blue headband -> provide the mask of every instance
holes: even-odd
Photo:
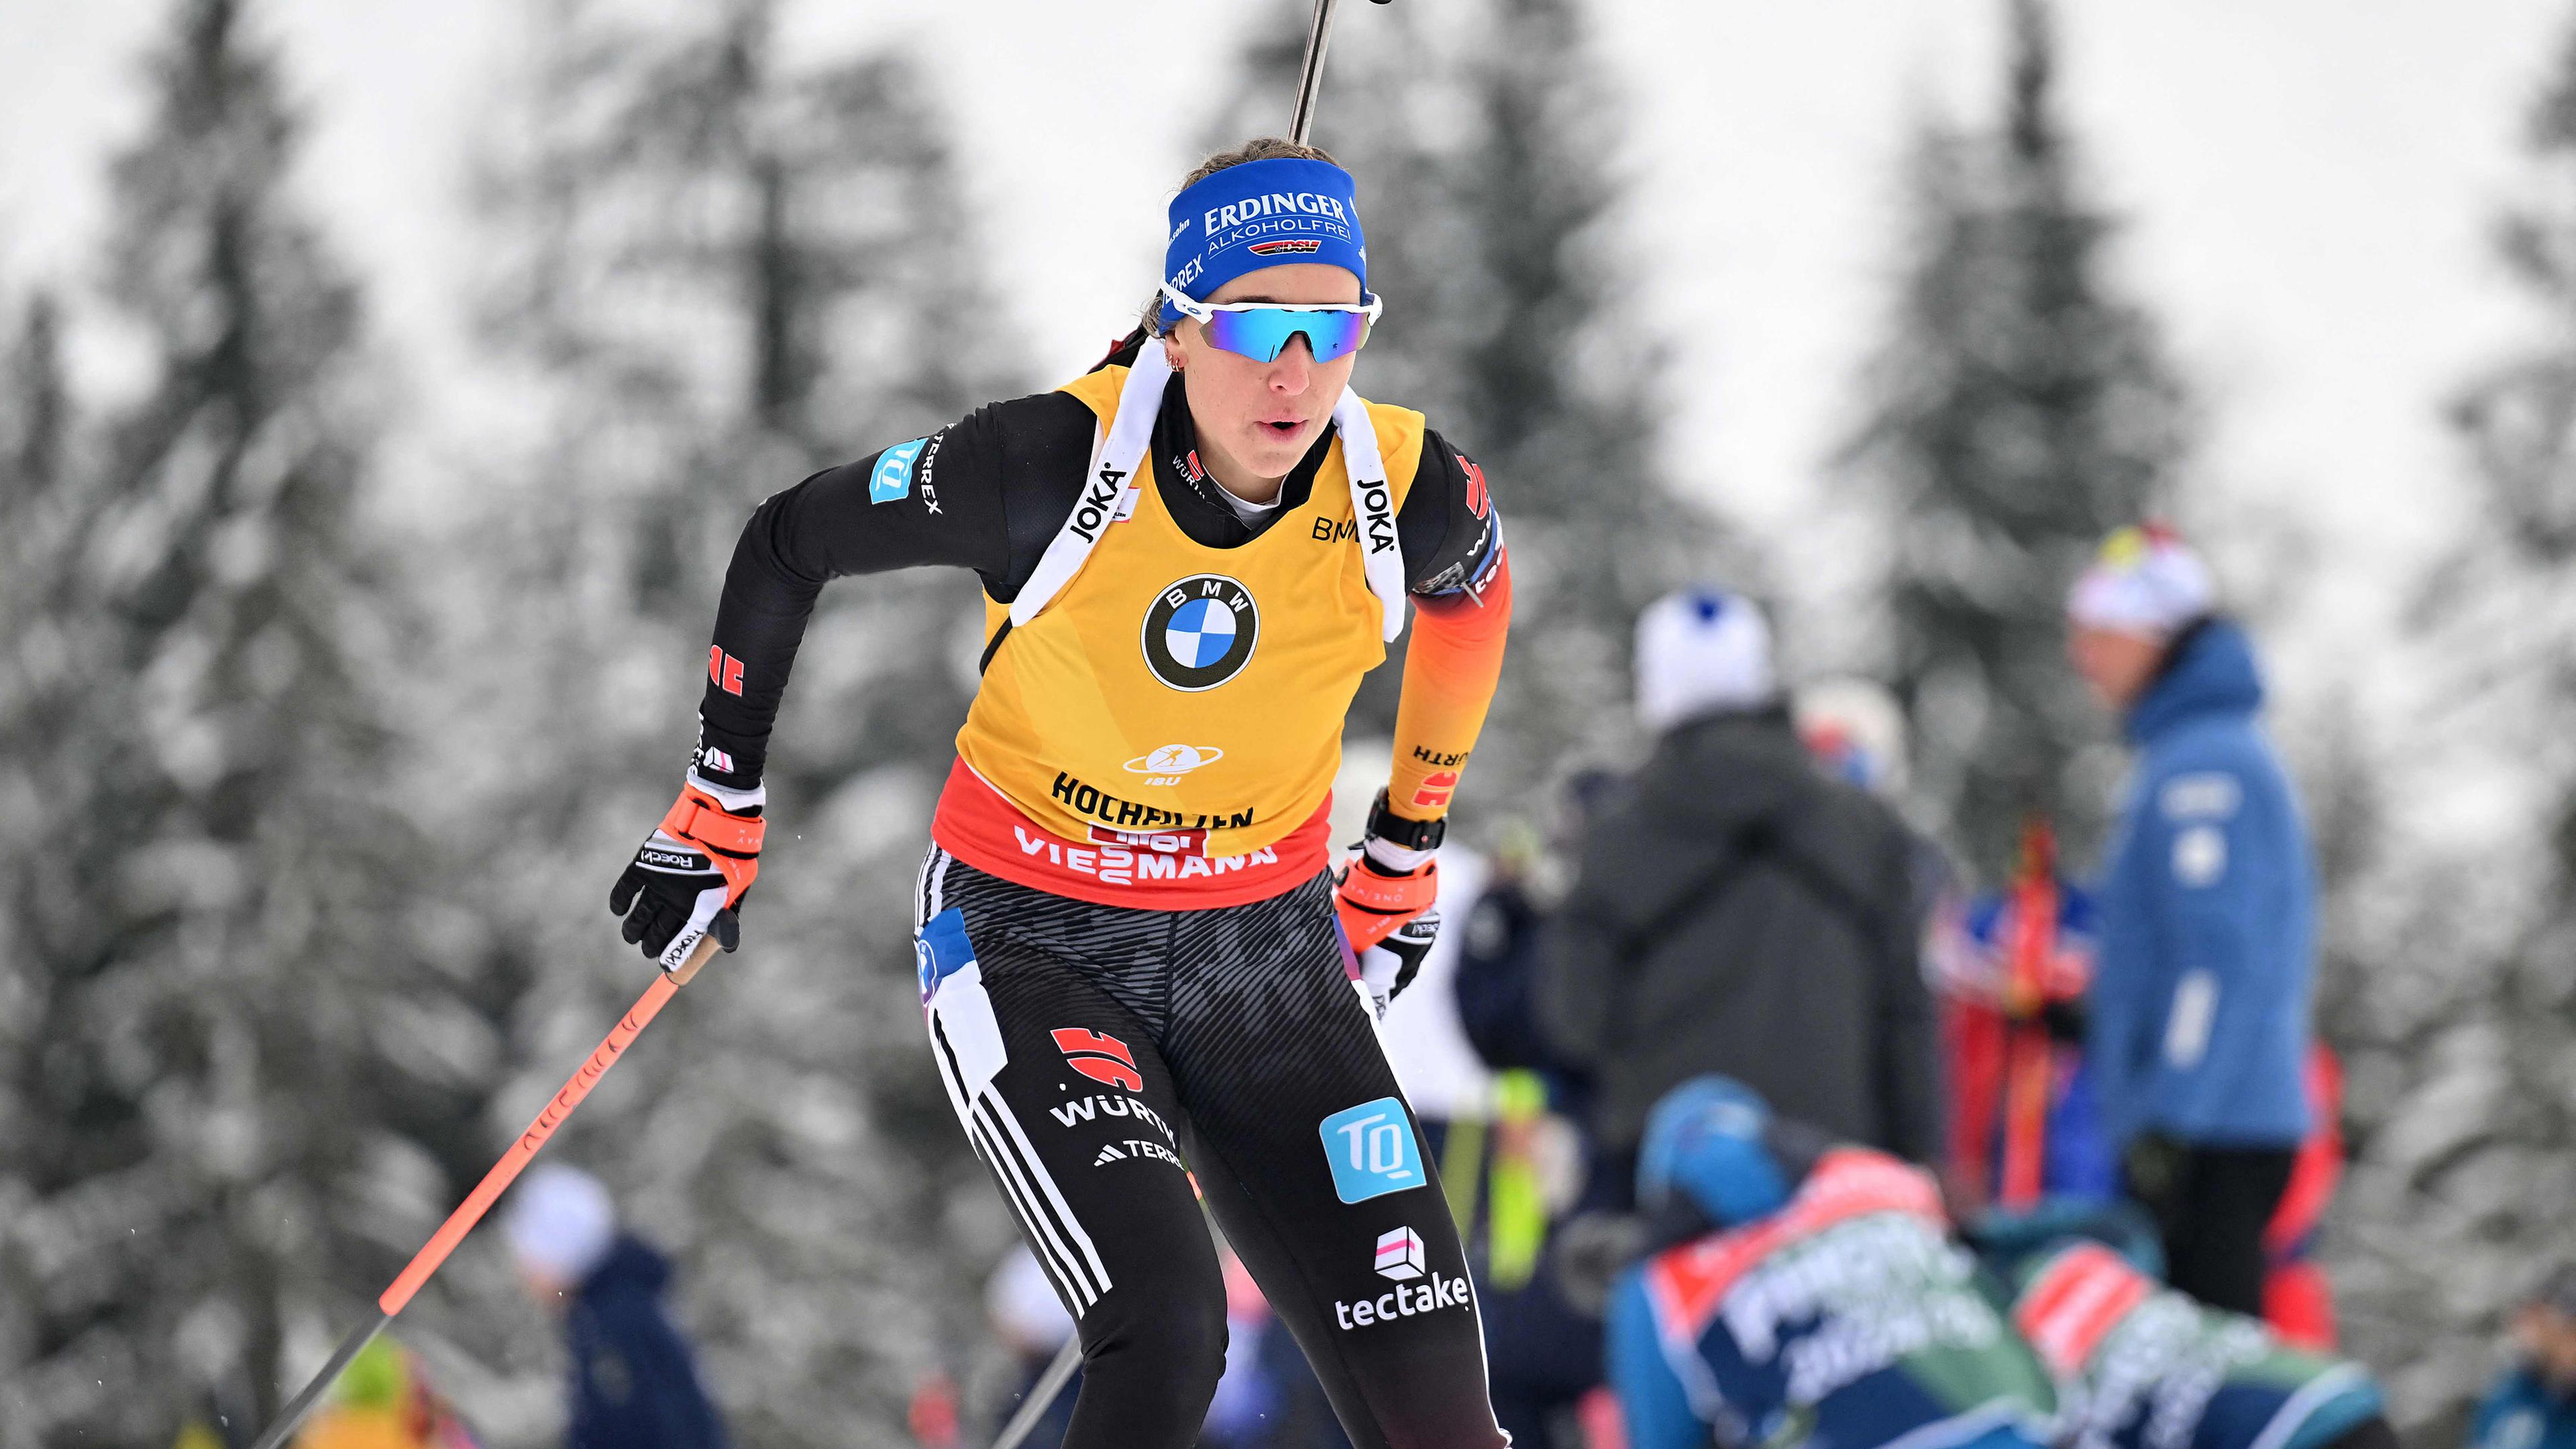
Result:
[[[1201,301],[1239,276],[1266,267],[1290,263],[1318,263],[1342,267],[1359,278],[1366,299],[1366,247],[1356,208],[1355,184],[1348,172],[1333,164],[1300,158],[1273,158],[1242,164],[1217,172],[1178,194],[1168,209],[1169,234],[1164,275],[1170,287]],[[1165,329],[1178,324],[1182,315],[1166,300],[1160,313]]]

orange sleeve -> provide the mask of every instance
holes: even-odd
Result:
[[[1414,820],[1444,816],[1486,717],[1500,675],[1512,605],[1508,549],[1501,552],[1481,593],[1461,593],[1435,600],[1417,599],[1394,736],[1394,761],[1388,796],[1393,813]]]

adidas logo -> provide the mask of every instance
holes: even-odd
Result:
[[[1118,1139],[1103,1146],[1091,1165],[1097,1167],[1120,1161],[1146,1159],[1163,1161],[1178,1167],[1184,1166],[1175,1153],[1163,1144],[1152,1140]]]

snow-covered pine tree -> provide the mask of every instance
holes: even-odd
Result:
[[[2183,445],[2185,408],[2146,313],[2118,297],[2103,273],[2114,222],[2082,194],[2074,145],[2051,97],[2056,50],[2047,0],[2010,0],[2012,50],[2004,119],[1993,132],[1927,125],[1912,163],[1912,217],[1893,333],[1866,370],[1865,420],[1840,460],[1844,485],[1886,519],[1889,632],[1895,643],[1885,671],[1913,718],[1915,791],[1948,841],[1988,881],[2009,871],[2025,814],[2044,809],[2080,858],[2099,830],[2112,783],[2080,747],[2106,729],[2063,660],[2062,593],[2099,537],[2162,501]]]
[[[1664,398],[1664,351],[1624,305],[1632,275],[1612,236],[1622,194],[1619,106],[1591,51],[1581,7],[1566,0],[1478,0],[1443,26],[1428,29],[1403,6],[1344,14],[1337,25],[1313,137],[1358,177],[1373,288],[1388,298],[1388,312],[1363,355],[1358,380],[1368,395],[1418,408],[1488,472],[1504,515],[1518,591],[1510,658],[1461,815],[1506,809],[1583,751],[1601,752],[1627,737],[1629,634],[1636,611],[1663,590],[1691,578],[1747,584],[1748,561],[1708,516],[1675,494],[1656,455]],[[1210,135],[1212,146],[1285,131],[1310,7],[1286,0],[1256,26],[1245,52],[1241,88]],[[1398,668],[1372,675],[1353,727],[1391,730]]]
[[[2572,31],[2529,118],[2530,192],[2499,228],[2500,255],[2532,305],[2530,340],[2463,390],[2451,410],[2475,483],[2476,517],[2421,591],[2416,630],[2402,657],[2427,680],[2425,713],[2409,722],[2407,752],[2382,763],[2393,780],[2385,860],[2337,903],[2359,955],[2326,978],[2328,1019],[2348,1056],[2356,1155],[2331,1243],[2350,1344],[2389,1374],[2394,1421],[2419,1442],[2457,1442],[2473,1397],[2498,1367],[2497,1336],[2513,1308],[2550,1266],[2576,1258],[2576,1230],[2560,1206],[2576,1194],[2576,736],[2576,466],[2576,33]]]
[[[27,463],[46,462],[43,592],[11,595],[12,683],[0,721],[7,799],[40,803],[9,830],[5,1032],[0,1251],[0,1441],[168,1443],[185,1412],[211,1405],[245,1424],[276,1407],[287,1349],[353,1320],[445,1196],[439,1169],[491,1053],[409,927],[431,869],[420,838],[378,793],[396,746],[369,661],[391,658],[397,618],[359,513],[372,440],[357,289],[286,195],[297,135],[273,50],[251,33],[238,0],[180,0],[151,56],[151,121],[113,165],[104,301],[148,351],[148,386],[70,449],[40,327],[20,369],[14,438],[11,508],[29,501]]]
[[[498,468],[473,529],[475,610],[451,657],[469,689],[452,722],[462,832],[490,838],[490,950],[531,986],[516,1099],[532,1103],[651,973],[604,910],[609,883],[679,787],[723,568],[752,507],[810,472],[930,431],[1010,389],[1004,328],[985,300],[941,128],[915,66],[895,52],[803,63],[777,42],[769,0],[713,0],[646,29],[581,3],[550,4],[534,23],[530,65],[487,169],[486,220],[499,256],[486,333],[535,422],[533,445]],[[746,947],[709,968],[567,1132],[558,1150],[609,1178],[639,1230],[680,1258],[680,1306],[741,1445],[894,1441],[913,1376],[974,1335],[980,1277],[1011,1232],[939,1093],[919,1034],[906,899],[972,680],[976,586],[962,573],[844,581],[824,593],[769,760],[771,850],[746,912]]]

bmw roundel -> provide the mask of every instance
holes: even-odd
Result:
[[[1232,577],[1210,574],[1187,577],[1163,590],[1148,609],[1142,628],[1142,653],[1157,679],[1176,690],[1195,692],[1210,689],[1236,676],[1250,659],[1256,645],[1259,626],[1258,610],[1248,589]]]

